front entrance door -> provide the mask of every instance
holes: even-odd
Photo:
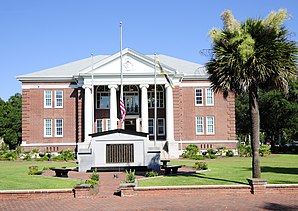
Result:
[[[125,122],[125,130],[137,131],[136,130],[136,119],[126,119]]]

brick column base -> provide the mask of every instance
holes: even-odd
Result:
[[[87,184],[79,184],[81,185],[76,185],[73,190],[74,192],[74,197],[77,198],[87,198],[91,195],[90,194],[91,185]]]
[[[265,194],[266,190],[267,181],[266,179],[256,178],[248,178],[247,180],[249,184],[251,187],[251,191],[250,191],[251,193],[256,195],[261,194]]]

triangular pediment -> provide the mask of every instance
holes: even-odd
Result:
[[[151,58],[126,47],[122,52],[122,69],[123,75],[154,75],[154,71],[155,61]],[[98,62],[93,64],[93,68],[89,67],[82,71],[81,74],[85,75],[89,75],[93,73],[95,75],[120,75],[121,71],[121,59],[120,52],[117,53],[106,58]],[[174,74],[175,69],[168,66],[162,64],[165,71],[169,74]],[[156,66],[156,71],[159,72],[158,66]]]

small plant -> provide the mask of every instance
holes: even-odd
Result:
[[[145,177],[154,177],[158,176],[158,172],[157,172],[153,170],[151,171],[146,172]]]
[[[33,154],[35,154],[39,153],[39,149],[38,148],[34,148],[32,151]]]
[[[94,172],[89,176],[90,180],[99,181],[100,180],[99,175],[96,171],[92,171]]]
[[[260,156],[264,156],[272,154],[271,153],[270,146],[268,145],[261,145],[259,151]]]
[[[194,165],[195,168],[199,170],[207,170],[208,168],[208,166],[206,162],[196,162]]]
[[[136,179],[135,174],[135,170],[132,171],[130,168],[129,173],[126,169],[126,183],[134,183],[135,181],[135,177]]]
[[[24,151],[24,153],[23,160],[30,161],[32,160],[31,153],[31,151]]]
[[[212,154],[208,154],[207,153],[206,158],[212,159],[216,159],[218,157],[216,155]]]
[[[226,156],[231,157],[235,156],[234,155],[233,151],[232,150],[228,150],[226,153]]]
[[[38,170],[38,166],[29,166],[29,170],[28,175],[40,175],[44,172],[42,170]]]

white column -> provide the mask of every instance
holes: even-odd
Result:
[[[166,133],[167,135],[166,140],[170,142],[173,141],[174,141],[174,122],[173,105],[173,92],[172,87],[167,84],[165,87],[166,87]]]
[[[118,86],[116,85],[109,85],[108,87],[110,90],[110,124],[111,130],[117,129],[117,99],[116,90]]]
[[[92,90],[91,86],[85,85],[83,85],[83,87],[85,90],[85,94],[84,111],[84,122],[85,132],[85,142],[87,141],[91,141],[91,137],[88,135],[93,133],[92,126],[92,107],[93,109],[92,102],[92,94],[91,90]]]
[[[142,123],[142,132],[147,133],[148,133],[148,99],[147,88],[150,86],[147,84],[142,84],[140,85],[141,91],[141,107]]]

